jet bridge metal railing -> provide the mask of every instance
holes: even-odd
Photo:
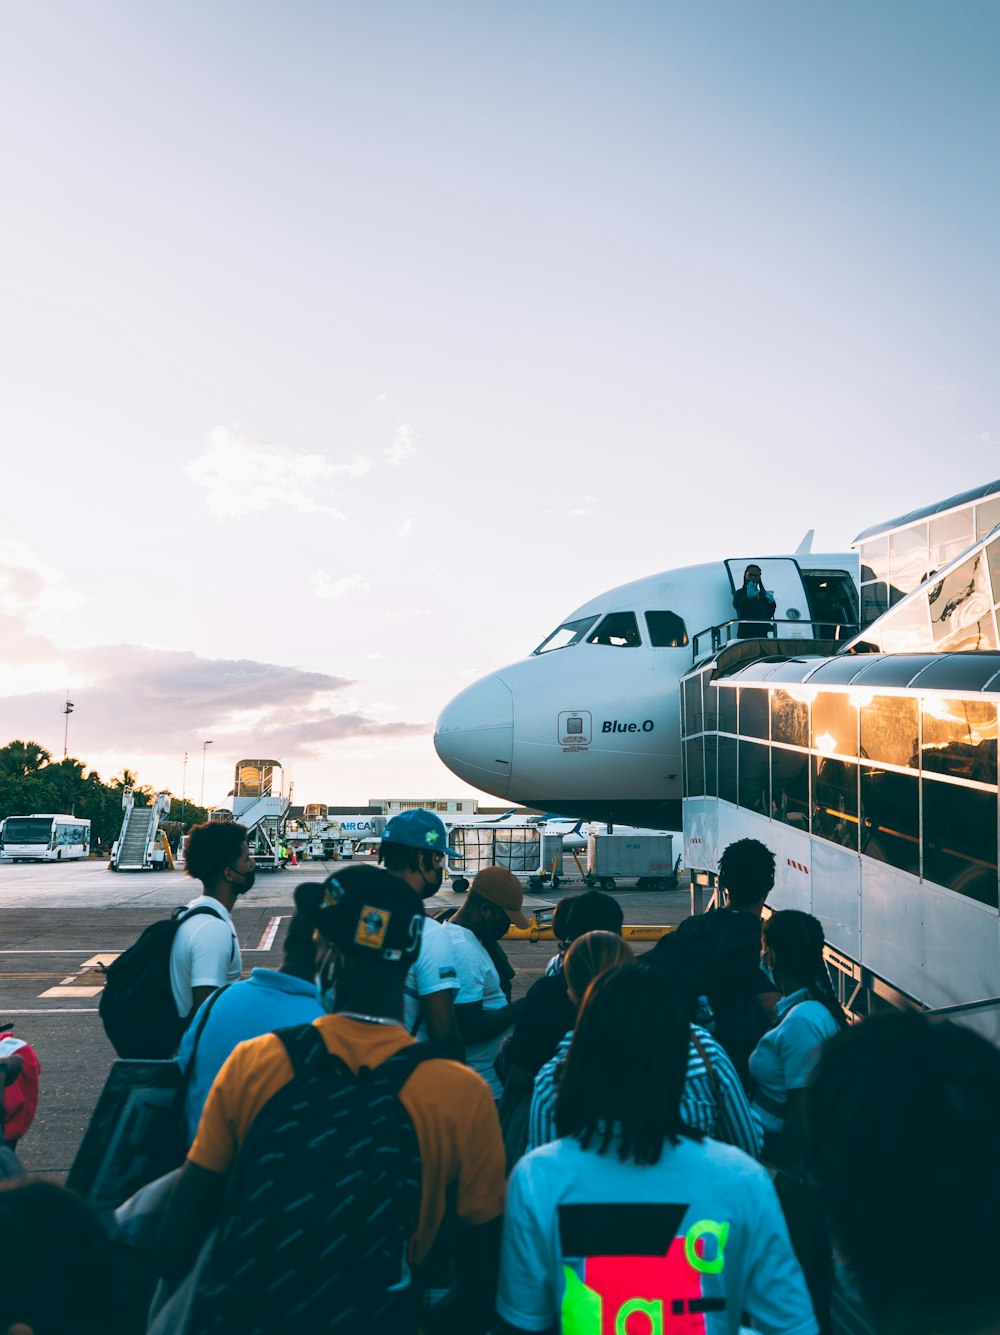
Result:
[[[793,643],[801,653],[808,646],[811,653],[817,645],[829,646],[827,653],[835,653],[862,628],[859,623],[840,623],[809,618],[774,618],[767,622],[755,622],[746,618],[734,618],[703,629],[692,636],[692,663],[697,662],[705,654],[718,652],[732,643],[757,644]],[[783,637],[777,633],[777,627],[794,627],[801,631],[808,626],[831,631],[826,635],[794,636]],[[773,633],[740,637],[735,632],[740,624],[773,627]]]

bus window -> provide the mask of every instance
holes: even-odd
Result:
[[[646,611],[645,616],[651,646],[656,647],[686,647],[689,642],[685,624],[681,617],[670,611]]]
[[[588,638],[588,643],[612,647],[639,647],[641,643],[635,612],[617,612],[606,615],[598,626]]]
[[[559,627],[546,638],[533,652],[536,655],[574,645],[582,639],[597,620],[597,616],[593,616],[564,624]]]

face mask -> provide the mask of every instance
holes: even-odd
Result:
[[[335,953],[331,947],[324,956],[316,977],[316,993],[319,1003],[327,1013],[333,1013],[335,1004],[334,992],[338,967],[338,961]]]
[[[766,963],[766,956],[763,951],[760,956],[760,967],[765,976],[776,990],[780,990],[777,985],[771,968]]]
[[[252,889],[255,881],[255,871],[252,870],[246,873],[237,873],[243,876],[243,884],[239,887],[234,889],[237,896],[244,895]]]
[[[443,883],[444,870],[442,866],[432,870],[435,879],[429,883],[425,882],[425,888],[423,894],[423,898],[428,898],[440,891]],[[427,873],[425,869],[423,873],[426,878]]]

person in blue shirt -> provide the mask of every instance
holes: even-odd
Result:
[[[304,883],[295,891],[296,911],[290,923],[283,947],[283,960],[280,970],[254,968],[249,978],[226,987],[210,996],[196,1013],[186,1031],[176,1058],[184,1071],[191,1065],[185,1105],[185,1122],[188,1145],[194,1140],[207,1096],[217,1075],[237,1044],[284,1027],[310,1023],[325,1013],[316,991],[316,953],[313,931],[323,887]]]
[[[824,937],[821,923],[814,916],[797,910],[775,911],[762,927],[761,965],[782,995],[776,1006],[776,1025],[760,1039],[749,1060],[752,1106],[765,1130],[765,1154],[798,1164],[802,1162],[806,1137],[805,1092],[822,1045],[848,1023],[834,995],[823,955]]]

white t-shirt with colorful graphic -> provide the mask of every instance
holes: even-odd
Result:
[[[607,1155],[583,1149],[575,1139],[561,1139],[532,1151],[516,1165],[509,1183],[503,1238],[497,1311],[508,1323],[528,1331],[545,1331],[556,1324],[565,1335],[607,1335],[611,1332],[655,1332],[659,1335],[737,1335],[744,1311],[760,1335],[814,1335],[818,1328],[775,1192],[766,1171],[740,1150],[709,1140],[667,1145],[657,1165],[622,1164],[613,1146]]]

